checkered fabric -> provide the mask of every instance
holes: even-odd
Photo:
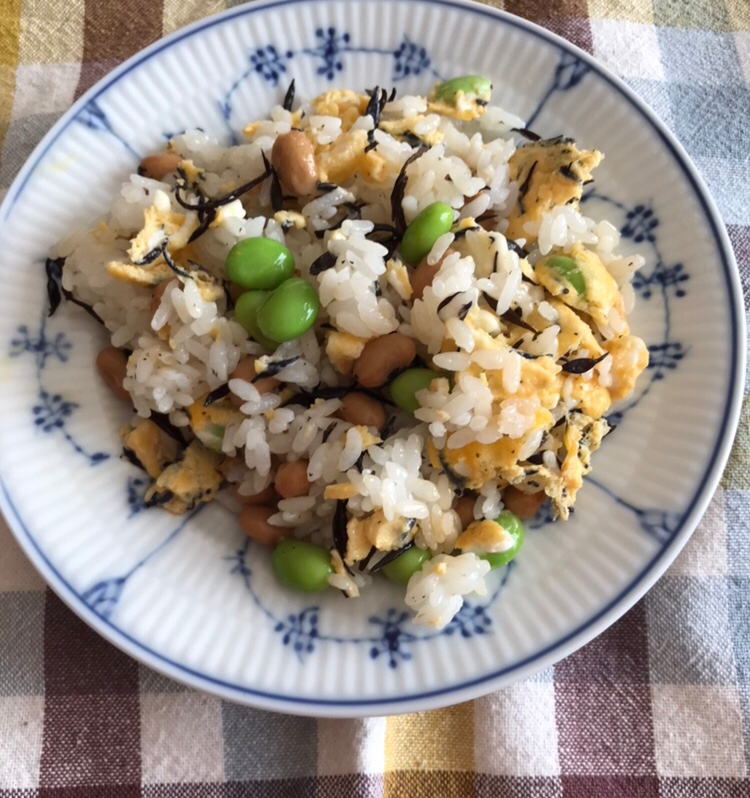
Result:
[[[642,602],[597,640],[548,671],[480,700],[433,712],[358,721],[304,719],[247,709],[186,689],[142,667],[89,630],[43,584],[0,521],[0,798],[77,798],[287,796],[333,797],[458,796],[553,798],[651,798],[728,798],[750,794],[750,397],[746,396],[739,435],[723,480],[699,528],[680,557]],[[656,111],[683,143],[709,185],[732,238],[750,306],[750,1],[736,0],[507,0],[504,9],[542,24],[589,51],[619,75]],[[0,192],[5,190],[40,137],[71,102],[119,62],[161,35],[233,3],[217,0],[0,0]]]

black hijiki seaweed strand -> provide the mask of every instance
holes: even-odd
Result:
[[[511,239],[507,239],[506,241],[508,249],[516,253],[518,257],[523,259],[527,258],[529,254],[527,250],[515,241]]]
[[[528,140],[534,142],[541,140],[542,137],[540,135],[529,129],[524,127],[519,127],[517,128],[511,128],[512,132],[516,132]]]
[[[286,92],[283,102],[282,106],[286,111],[291,112],[295,97],[295,81],[296,80],[292,79]]]
[[[293,357],[287,358],[269,363],[266,367],[251,380],[252,384],[264,378],[275,376],[289,366],[299,360],[299,356],[295,356]]]
[[[225,383],[210,392],[206,397],[203,403],[203,407],[208,407],[214,403],[228,396],[230,392],[229,383]]]
[[[181,445],[184,446],[187,442],[183,433],[180,428],[171,423],[167,415],[152,411],[149,418],[166,434]]]
[[[346,551],[348,542],[346,500],[337,500],[332,522],[332,536],[335,549],[340,555],[343,561],[346,555]]]
[[[523,319],[519,311],[512,308],[510,308],[498,317],[507,323],[514,325],[538,335],[538,331],[530,324]]]
[[[534,161],[527,174],[523,182],[519,187],[517,203],[521,214],[525,213],[525,210],[523,202],[524,198],[530,187],[532,177],[536,168],[538,161]]]
[[[414,542],[410,541],[400,548],[385,553],[383,557],[378,560],[368,571],[370,574],[375,573],[398,558],[403,553],[414,546]]]
[[[460,292],[454,293],[444,298],[438,305],[435,313],[439,315],[441,311],[445,309],[456,297],[458,297]]]
[[[133,450],[123,446],[122,455],[124,459],[125,459],[133,465],[138,468],[145,472],[146,470],[143,464]]]
[[[366,568],[373,556],[377,553],[378,549],[374,546],[372,546],[369,551],[365,558],[358,562],[357,566],[359,571],[363,572]]]
[[[310,274],[315,276],[335,266],[337,258],[331,252],[326,251],[313,262],[310,267]]]
[[[465,489],[468,482],[468,479],[456,473],[448,464],[443,456],[442,452],[438,451],[438,457],[441,467],[451,483],[454,487],[456,493],[460,496]]]
[[[567,179],[579,184],[581,183],[581,181],[577,174],[571,169],[569,165],[565,164],[558,168],[558,172]]]
[[[176,274],[187,279],[192,279],[191,273],[177,266],[169,253],[167,249],[167,241],[162,246],[162,255],[167,266]]]
[[[403,234],[407,227],[404,213],[402,205],[408,179],[406,173],[408,166],[427,152],[429,148],[426,146],[421,146],[418,150],[410,155],[404,163],[396,179],[391,195],[391,216],[394,226],[399,234]]]
[[[59,306],[63,298],[80,307],[99,323],[104,325],[104,321],[94,309],[92,306],[74,297],[73,293],[62,286],[62,276],[65,263],[65,258],[59,258],[55,259],[47,258],[45,265],[45,269],[47,276],[47,293],[50,305],[48,314],[51,318]]]
[[[377,130],[383,108],[388,101],[388,93],[386,89],[381,90],[379,86],[376,86],[371,93],[370,98],[364,115],[369,115],[373,120],[373,128],[367,131],[368,143],[365,148],[365,152],[369,152],[377,147],[377,143],[374,137],[375,130]]]
[[[563,372],[574,374],[582,374],[588,371],[607,357],[609,353],[607,352],[597,358],[581,358],[564,362],[561,367]]]
[[[282,210],[283,206],[283,194],[280,181],[277,173],[275,169],[271,166],[271,180],[270,197],[273,211],[276,213]]]
[[[237,199],[246,193],[264,182],[272,173],[272,169],[264,153],[263,155],[264,165],[265,167],[264,172],[252,180],[225,194],[214,198],[206,198],[202,201],[198,203],[190,203],[181,196],[184,186],[178,184],[175,189],[175,198],[182,207],[188,210],[193,210],[197,212],[204,211],[214,210],[224,205]]]

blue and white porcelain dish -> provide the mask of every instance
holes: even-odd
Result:
[[[234,701],[292,713],[345,717],[422,710],[470,699],[532,674],[575,650],[615,621],[655,582],[690,536],[718,483],[737,423],[744,369],[744,328],[737,270],[717,210],[681,147],[634,94],[581,50],[528,22],[464,0],[285,0],[253,3],[198,22],[144,50],[93,87],[50,131],[16,179],[0,210],[3,291],[0,310],[0,507],[24,550],[59,596],[94,629],[131,655],[174,679]],[[310,97],[332,86],[395,86],[400,92],[427,93],[436,79],[468,73],[486,74],[494,83],[493,99],[548,137],[563,133],[607,155],[584,207],[586,215],[609,219],[621,229],[624,250],[640,251],[648,261],[633,283],[638,299],[631,326],[649,345],[651,362],[634,396],[614,414],[618,430],[594,457],[594,468],[567,524],[534,523],[515,565],[493,575],[488,596],[470,600],[442,633],[413,626],[398,590],[384,584],[355,601],[335,593],[314,597],[286,592],[272,579],[268,554],[244,538],[234,519],[219,506],[209,506],[181,519],[142,507],[143,480],[120,456],[119,428],[128,417],[94,373],[94,354],[103,344],[102,332],[82,314],[64,308],[48,319],[43,264],[50,246],[73,229],[93,224],[141,157],[161,147],[172,133],[196,126],[235,139],[246,122],[265,115],[294,77],[298,94]]]

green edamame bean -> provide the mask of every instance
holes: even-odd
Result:
[[[424,564],[430,557],[430,553],[413,545],[401,554],[394,560],[383,567],[382,571],[387,578],[392,582],[399,584],[406,584],[412,575],[421,569]]]
[[[390,383],[390,392],[393,400],[401,409],[414,413],[420,406],[415,394],[419,391],[428,388],[433,380],[442,376],[440,372],[424,368],[412,368],[403,372]]]
[[[271,351],[275,350],[277,343],[264,336],[259,327],[257,321],[258,310],[271,295],[271,291],[248,291],[240,295],[235,304],[235,317],[237,322],[243,326],[258,343],[266,349]]]
[[[516,557],[523,544],[524,538],[524,529],[523,524],[519,518],[512,512],[505,510],[494,520],[513,538],[513,545],[508,549],[502,552],[485,553],[478,556],[489,562],[492,569],[497,568],[506,564]]]
[[[304,541],[287,539],[279,542],[274,549],[272,556],[272,568],[277,579],[285,586],[295,590],[306,592],[320,592],[328,587],[327,577],[333,570],[329,551],[322,546]]]
[[[439,237],[445,233],[449,232],[453,224],[453,209],[446,203],[438,201],[429,205],[420,212],[406,229],[399,247],[403,258],[407,263],[416,264],[428,254]]]
[[[585,280],[575,259],[564,256],[551,256],[546,262],[546,266],[556,272],[568,282],[580,296],[585,293]]]
[[[314,287],[301,278],[292,277],[275,289],[257,312],[257,324],[262,334],[268,338],[279,343],[299,337],[313,325],[319,312],[319,300]]]
[[[275,240],[263,237],[252,237],[240,241],[232,247],[227,257],[225,268],[229,280],[240,287],[250,290],[273,290],[294,273],[294,259],[292,253],[282,244]]]
[[[491,95],[492,87],[490,80],[484,77],[476,75],[467,75],[455,78],[440,84],[435,90],[435,99],[450,105],[454,105],[458,92],[462,92],[467,96],[474,96],[484,101],[488,101]]]

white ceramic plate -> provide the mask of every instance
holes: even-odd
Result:
[[[744,353],[740,293],[735,264],[716,209],[682,149],[634,95],[583,52],[533,25],[483,6],[452,0],[286,0],[272,4],[258,2],[206,19],[151,46],[110,74],[67,113],[40,144],[8,193],[0,214],[3,292],[0,301],[0,505],[23,548],[56,592],[89,624],[132,656],[176,679],[236,701],[293,713],[348,716],[426,709],[475,697],[532,673],[569,653],[611,624],[653,584],[690,535],[717,484],[737,421]],[[496,101],[524,118],[544,137],[564,133],[607,153],[584,211],[611,219],[622,231],[624,249],[640,250],[648,260],[635,282],[639,302],[631,324],[651,348],[651,366],[618,416],[619,428],[595,457],[594,469],[569,523],[532,528],[515,566],[493,576],[489,598],[471,601],[441,634],[413,627],[396,589],[384,584],[357,602],[334,593],[312,598],[280,590],[270,574],[268,553],[248,544],[230,516],[213,505],[181,521],[163,512],[142,510],[143,483],[138,471],[119,458],[118,428],[128,417],[92,370],[102,334],[86,316],[68,307],[47,319],[43,263],[49,246],[73,228],[94,222],[143,155],[161,147],[170,133],[197,126],[230,136],[281,100],[291,78],[305,97],[333,86],[395,86],[399,92],[426,93],[437,78],[469,73],[491,76]]]

